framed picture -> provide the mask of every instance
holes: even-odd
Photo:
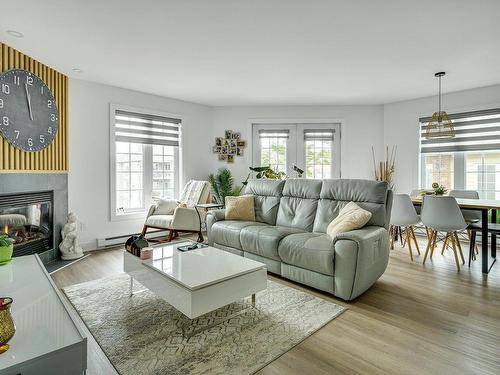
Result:
[[[227,154],[229,153],[229,149],[228,146],[224,146],[221,148],[221,152],[219,153],[224,154],[228,155]]]
[[[239,139],[240,137],[241,136],[239,132],[234,132],[236,133],[232,133],[232,139]]]
[[[220,153],[221,151],[221,147],[219,146],[213,146],[213,153]]]
[[[223,137],[222,139],[222,137],[218,137],[217,136],[215,145],[218,146],[222,146]]]
[[[230,163],[234,163],[234,155],[228,155],[227,158],[227,162]]]
[[[228,154],[231,155],[236,155],[237,153],[237,148],[235,147],[230,147],[229,150]]]
[[[233,148],[233,147],[237,147],[237,141],[233,140],[231,140],[230,143],[230,147]]]
[[[232,138],[232,134],[233,134],[232,130],[225,130],[225,137],[226,139],[230,139]]]
[[[247,142],[238,140],[237,143],[237,147],[243,148],[246,147],[246,143]]]
[[[237,150],[237,156],[243,156],[243,149],[238,147]]]
[[[219,154],[218,156],[218,160],[222,161],[226,161],[227,159],[227,155],[225,154]]]

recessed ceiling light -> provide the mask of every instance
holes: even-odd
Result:
[[[18,38],[20,38],[25,37],[23,36],[25,35],[20,32],[13,30],[8,30],[7,33],[12,36]]]
[[[73,68],[72,70],[77,73],[81,73],[84,71],[82,69],[78,68]]]

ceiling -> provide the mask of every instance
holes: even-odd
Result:
[[[436,94],[437,84],[434,73],[440,70],[448,72],[443,82],[443,92],[449,92],[500,83],[500,0],[323,0],[142,0],[32,0],[14,1],[0,0],[0,37],[2,41],[73,77],[209,105],[380,104]],[[6,30],[16,30],[24,34],[23,38],[11,37]],[[84,71],[76,74],[72,68],[79,68]]]

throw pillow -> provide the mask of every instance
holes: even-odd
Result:
[[[240,196],[225,196],[225,220],[240,220],[255,221],[255,212],[254,199],[253,195],[244,195]]]
[[[363,209],[353,202],[349,202],[346,206],[341,209],[338,216],[328,225],[326,233],[332,238],[336,236],[337,234],[361,228],[371,219],[372,213],[368,211]]]
[[[179,204],[179,202],[175,200],[166,200],[160,199],[157,203],[155,208],[154,215],[171,215],[173,214],[175,209]]]

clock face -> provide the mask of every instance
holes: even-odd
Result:
[[[39,151],[49,146],[55,138],[59,123],[57,107],[53,96],[47,85],[41,79],[31,72],[20,69],[12,69],[0,75],[0,131],[3,135],[12,145],[25,151]]]

